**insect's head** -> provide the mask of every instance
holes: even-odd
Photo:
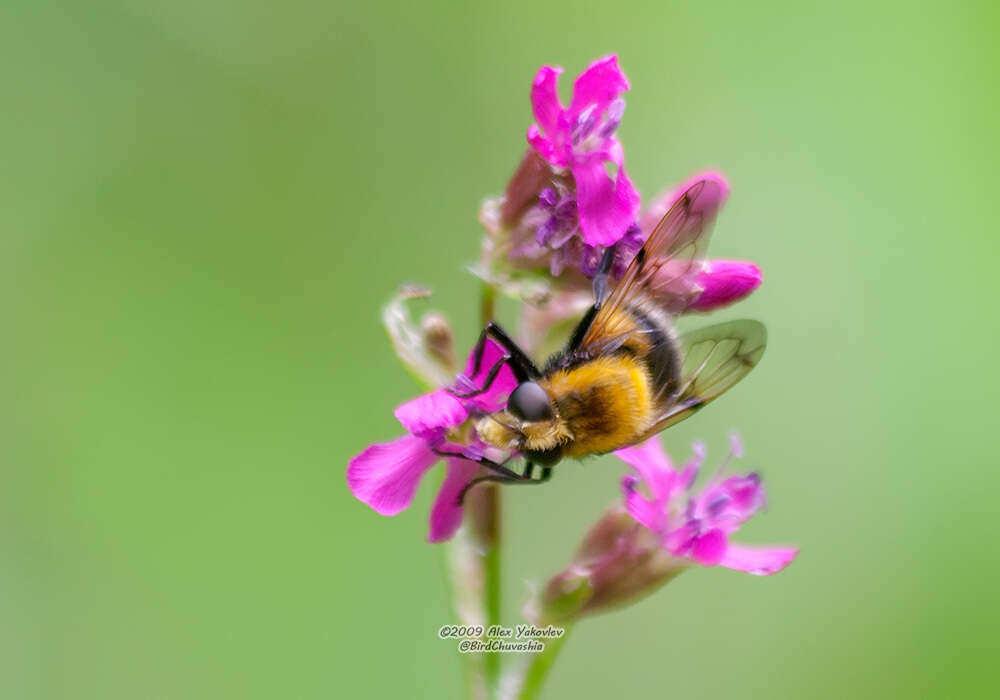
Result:
[[[537,382],[527,381],[517,386],[509,397],[506,410],[484,417],[475,426],[482,441],[502,449],[520,451],[538,464],[555,463],[561,456],[560,446],[569,440],[569,435],[546,389]]]
[[[507,405],[507,412],[523,422],[537,422],[551,420],[555,415],[551,400],[548,394],[542,386],[532,381],[526,381],[516,387],[509,397]]]

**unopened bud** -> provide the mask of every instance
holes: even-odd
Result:
[[[702,290],[688,308],[695,311],[709,311],[725,307],[746,297],[759,287],[762,281],[762,273],[759,267],[750,262],[731,260],[709,260],[704,263],[695,283]]]
[[[534,610],[539,623],[569,622],[582,616],[630,604],[653,592],[687,567],[687,563],[664,552],[656,538],[651,532],[637,523],[620,507],[607,512],[586,535],[573,563],[547,583]]]
[[[448,321],[439,313],[432,311],[424,315],[421,321],[421,330],[428,354],[452,374],[458,371],[454,345],[454,337]]]

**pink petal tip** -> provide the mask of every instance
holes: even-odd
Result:
[[[382,515],[393,516],[406,509],[411,504],[422,476],[439,458],[421,438],[409,435],[390,442],[371,445],[349,462],[346,474],[348,485],[353,495]]]

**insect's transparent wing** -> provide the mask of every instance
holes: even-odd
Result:
[[[762,357],[766,344],[766,328],[761,322],[750,320],[738,320],[702,328],[683,334],[680,339],[682,362],[680,389],[661,413],[659,418],[644,434],[641,441],[688,417],[735,385],[755,367]]]
[[[606,337],[620,334],[628,322],[627,310],[631,305],[648,300],[673,313],[678,313],[684,309],[697,291],[695,280],[706,245],[711,226],[725,197],[724,183],[715,176],[706,176],[698,179],[683,192],[660,221],[601,306],[590,325],[580,346],[585,348]]]

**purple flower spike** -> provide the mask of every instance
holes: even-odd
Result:
[[[577,212],[583,242],[590,246],[608,246],[618,241],[635,220],[640,204],[639,195],[625,173],[623,149],[615,134],[624,112],[623,93],[629,89],[629,83],[618,65],[617,56],[611,55],[595,61],[575,80],[573,96],[568,108],[562,107],[556,87],[562,68],[543,66],[536,75],[531,92],[531,101],[536,122],[528,128],[527,139],[537,154],[556,167],[570,169],[575,183]],[[610,164],[614,171],[613,177],[606,172]]]
[[[626,511],[637,522],[658,537],[661,548],[671,556],[696,562],[704,566],[722,566],[757,575],[769,575],[781,570],[794,559],[798,551],[794,548],[755,548],[732,544],[728,538],[764,506],[765,498],[762,482],[756,473],[726,477],[720,473],[698,494],[692,493],[693,477],[705,454],[696,450],[696,456],[683,472],[675,471],[657,439],[653,438],[644,444],[616,451],[615,455],[634,468],[637,475],[626,475],[622,480]],[[735,442],[730,459],[742,452],[742,446]],[[644,495],[637,490],[640,482],[644,483],[649,495]]]
[[[455,386],[422,395],[397,407],[395,416],[410,434],[389,442],[371,445],[349,462],[346,474],[348,485],[353,495],[382,515],[393,516],[408,508],[425,473],[442,458],[433,449],[441,446],[451,453],[463,452],[473,456],[479,445],[468,446],[445,444],[445,432],[462,424],[472,415],[492,412],[503,406],[517,382],[511,369],[504,364],[488,391],[467,399],[457,397],[451,392],[464,393],[482,386],[491,368],[504,354],[503,348],[488,339],[483,349],[480,369],[476,372],[474,354],[469,357],[464,374],[456,378]],[[428,540],[434,543],[449,539],[461,523],[462,509],[457,503],[459,494],[478,471],[479,464],[465,459],[449,458],[446,477],[432,507]]]

